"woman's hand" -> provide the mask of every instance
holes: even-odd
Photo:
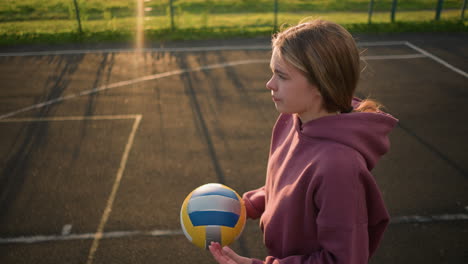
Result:
[[[211,242],[209,249],[211,253],[217,262],[221,264],[251,264],[252,260],[249,258],[244,257],[240,256],[233,251],[233,250],[226,246],[222,248],[220,244],[216,242]]]

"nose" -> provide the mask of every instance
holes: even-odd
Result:
[[[275,85],[274,81],[274,77],[272,76],[268,82],[266,84],[266,88],[272,91],[277,91],[276,85]]]

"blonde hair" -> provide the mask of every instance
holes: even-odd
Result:
[[[286,61],[304,73],[310,83],[316,85],[323,98],[324,108],[329,112],[335,112],[339,111],[345,113],[353,110],[351,104],[360,76],[360,54],[352,35],[345,29],[341,26],[332,22],[317,19],[294,26],[287,29],[274,35],[272,41],[272,48]],[[372,100],[367,99],[361,102],[360,106],[353,111],[367,112],[375,112],[379,111],[380,104]]]

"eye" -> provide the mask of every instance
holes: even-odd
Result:
[[[274,69],[272,69],[273,75],[273,76],[277,76],[279,79],[283,80],[287,80],[288,78],[288,76],[281,71]]]
[[[286,77],[280,74],[277,74],[278,77],[283,80],[286,80]]]

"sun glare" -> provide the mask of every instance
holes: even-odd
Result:
[[[137,17],[136,36],[136,43],[135,47],[137,52],[141,52],[143,48],[144,40],[144,11],[145,13],[144,2],[146,0],[136,0],[137,2]]]

